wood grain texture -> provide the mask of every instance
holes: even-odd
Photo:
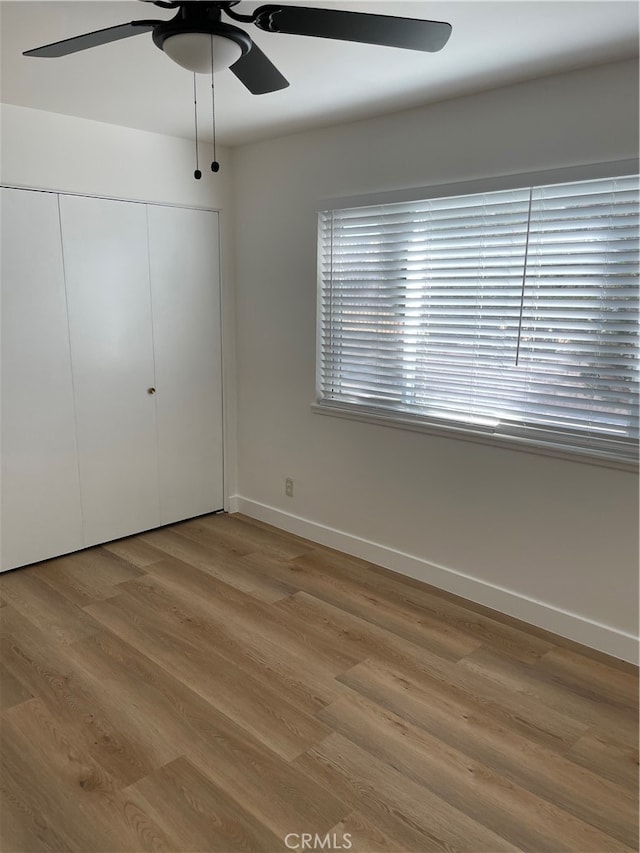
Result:
[[[534,851],[596,853],[638,850],[638,677],[635,668],[380,568],[240,516],[205,516],[5,574],[0,579],[2,749],[0,847],[6,853],[129,851],[189,852],[286,851],[305,832],[318,849],[352,849],[354,853]]]

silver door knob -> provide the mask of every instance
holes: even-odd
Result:
[[[149,387],[147,393],[151,395],[152,395],[156,393],[156,391],[155,387]]]

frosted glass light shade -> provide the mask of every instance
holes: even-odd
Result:
[[[211,42],[213,39],[213,67],[214,73],[228,68],[242,56],[241,46],[231,39],[207,33],[180,33],[166,38],[161,46],[164,52],[176,63],[192,72],[199,73],[211,73]]]

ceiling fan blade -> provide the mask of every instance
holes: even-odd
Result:
[[[137,35],[151,30],[162,21],[144,20],[146,21],[135,21],[87,33],[23,52],[25,56],[45,57],[50,58],[59,57]]]
[[[252,94],[262,94],[276,91],[288,87],[289,83],[286,79],[256,44],[252,43],[251,49],[229,68]]]
[[[448,40],[453,28],[448,23],[373,14],[306,7],[267,5],[257,8],[253,14],[254,23],[261,29],[271,32],[305,35],[430,52],[440,51]]]

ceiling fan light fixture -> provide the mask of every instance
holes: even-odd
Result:
[[[168,36],[162,42],[162,49],[172,60],[182,67],[194,73],[211,73],[212,40],[213,42],[213,69],[214,73],[228,68],[241,58],[243,51],[241,45],[232,39],[221,36],[203,32],[184,32]]]
[[[26,56],[59,57],[107,44],[150,31],[155,45],[162,50],[176,63],[194,73],[203,73],[229,68],[242,85],[255,95],[278,92],[290,84],[245,30],[220,20],[223,13],[237,21],[254,25],[265,32],[307,36],[429,52],[439,51],[446,44],[452,29],[450,23],[333,9],[270,4],[260,6],[250,14],[239,14],[233,9],[241,0],[145,0],[164,8],[176,9],[176,15],[170,20],[141,20],[117,25],[72,37],[23,52]]]

